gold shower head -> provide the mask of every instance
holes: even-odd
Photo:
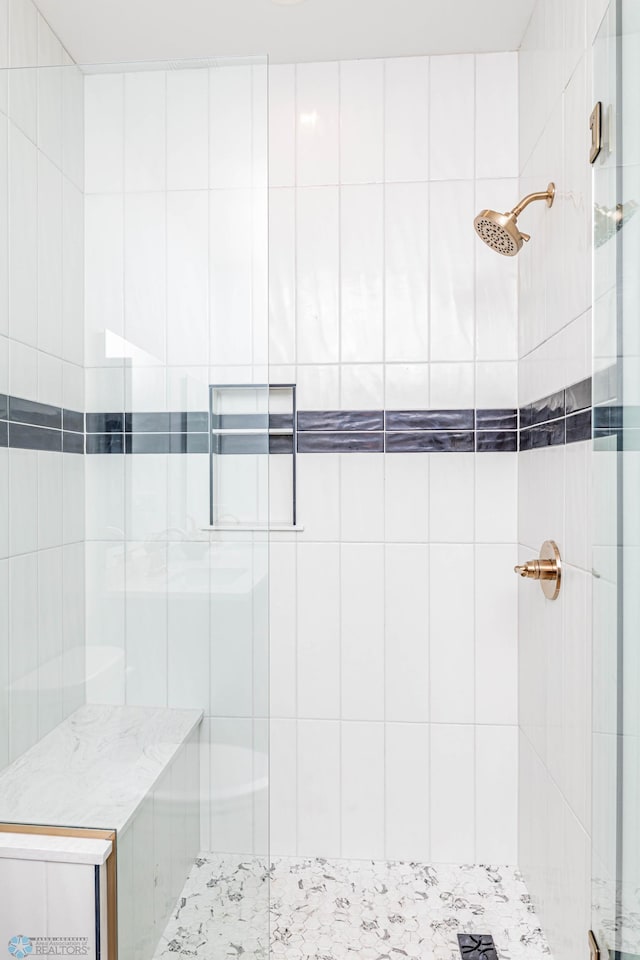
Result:
[[[474,226],[480,238],[492,249],[505,256],[514,256],[520,251],[524,242],[530,239],[530,235],[520,232],[517,226],[517,219],[520,213],[532,202],[538,200],[545,200],[548,206],[552,206],[555,194],[555,185],[552,181],[546,191],[529,194],[522,200],[509,212],[502,214],[492,210],[485,209],[474,219]]]

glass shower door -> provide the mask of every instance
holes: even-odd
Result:
[[[640,956],[640,417],[640,218],[636,215],[640,201],[640,13],[637,3],[621,0],[611,3],[594,46],[594,99],[602,101],[603,149],[594,167],[594,602],[592,928],[601,954]]]

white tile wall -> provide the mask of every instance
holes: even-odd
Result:
[[[497,822],[475,799],[482,786],[479,751],[492,749],[475,734],[482,724],[513,743],[515,664],[514,581],[476,578],[476,543],[512,565],[515,539],[515,456],[498,454],[478,469],[473,455],[308,455],[299,458],[298,504],[303,533],[273,535],[271,546],[272,851],[300,855],[456,859],[490,855]],[[270,70],[270,379],[298,383],[300,409],[467,407],[516,405],[515,277],[512,269],[482,274],[471,224],[483,179],[510,202],[515,170],[517,62],[514,54],[278,66]],[[207,71],[87,77],[86,219],[87,404],[90,409],[175,409],[179,383],[255,379],[266,317],[255,257],[265,245],[248,188],[260,178],[260,73],[245,67]],[[266,672],[262,621],[265,583],[259,542],[203,541],[197,501],[207,497],[206,469],[176,467],[199,458],[127,458],[126,474],[116,457],[89,458],[87,463],[88,627],[90,651],[105,661],[91,696],[206,706],[208,713],[203,758],[212,789],[202,836],[215,848],[247,853],[259,846],[263,700]],[[514,795],[515,753],[504,748],[504,764],[492,770],[513,819],[495,847],[503,859],[515,861]],[[485,123],[474,105],[480,88],[501,99],[504,155],[491,164]],[[184,605],[191,602],[189,652],[185,658]],[[202,578],[216,590],[210,608],[199,593]],[[493,597],[505,598],[505,616],[491,619]],[[481,686],[490,680],[495,714],[484,701]],[[452,814],[469,812],[461,839]],[[106,330],[128,341],[109,351]],[[437,775],[449,764],[456,771],[452,781]],[[491,327],[491,295],[499,306]],[[194,406],[206,407],[206,390]]]
[[[82,129],[82,90],[71,79],[77,68],[62,65],[66,53],[31,0],[12,0],[0,8],[1,64],[16,67],[10,78],[0,81],[1,200],[2,219],[8,226],[0,243],[0,281],[3,291],[0,312],[0,366],[3,392],[83,411],[83,250],[81,182],[76,175],[79,167],[77,131]],[[0,766],[14,759],[84,701],[84,458],[13,449],[1,451],[0,488],[4,505],[0,522],[0,553],[3,569],[0,579],[4,613],[0,633],[0,667],[5,693],[0,700]]]
[[[519,454],[519,560],[533,555],[544,538],[556,538],[565,561],[564,586],[558,602],[549,605],[524,582],[519,589],[519,723],[520,729],[519,860],[554,955],[563,960],[581,951],[591,922],[590,863],[591,831],[591,524],[591,442]],[[529,192],[532,184],[555,180],[559,193],[552,209],[533,211],[525,229],[532,234],[531,244],[518,260],[520,286],[519,321],[519,389],[521,405],[592,374],[590,242],[591,172],[588,160],[588,118],[591,108],[591,45],[606,5],[596,0],[584,2],[537,0],[519,57],[520,173],[521,193]],[[552,474],[559,495],[554,499],[540,493]]]

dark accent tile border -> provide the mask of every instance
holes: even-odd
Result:
[[[565,389],[565,404],[566,414],[572,413],[590,408],[592,404],[592,381],[589,377]]]
[[[565,442],[565,423],[564,418],[547,424],[539,425],[520,431],[520,451],[529,450],[548,446],[563,445]]]
[[[590,439],[592,435],[592,410],[588,409],[579,412],[566,417],[565,426],[566,433],[565,438],[567,444]]]
[[[62,408],[10,396],[8,399],[8,418],[10,422],[62,430]]]
[[[8,422],[0,420],[0,447],[8,447]]]
[[[482,431],[487,430],[493,431],[518,430],[518,411],[510,408],[508,409],[478,409],[475,413],[475,421],[476,430]]]
[[[297,448],[297,453],[327,453],[384,452],[384,432],[374,432],[299,432],[297,436],[298,443]]]
[[[48,428],[9,422],[9,447],[39,451],[62,452],[62,431]]]
[[[611,413],[599,415],[599,408],[595,408],[592,414],[592,378],[589,377],[530,404],[520,409],[519,450],[524,451],[588,440],[604,428],[604,420],[610,426]],[[599,427],[599,419],[603,426]],[[604,408],[610,411],[614,408]]]
[[[269,437],[269,453],[274,454],[287,454],[292,455],[294,450],[293,435],[282,435],[276,434]]]
[[[260,434],[212,434],[212,452],[219,455],[253,454],[257,455],[269,453],[269,435],[265,432]]]
[[[64,430],[84,434],[85,430],[85,423],[84,414],[79,412],[66,409],[63,409],[62,413],[63,427]]]
[[[385,427],[387,431],[457,430],[474,430],[475,412],[472,408],[460,410],[387,411],[385,415]]]
[[[476,452],[517,452],[518,448],[518,431],[514,429],[512,430],[484,430],[476,432]]]
[[[498,955],[492,935],[488,934],[457,934],[459,949],[462,960],[498,960]]]
[[[95,434],[124,433],[125,427],[125,416],[124,412],[120,413],[113,412],[111,413],[86,413],[86,430],[87,434]]]
[[[85,438],[84,433],[79,433],[63,431],[62,436],[62,452],[66,453],[81,454],[85,454]]]
[[[346,432],[363,432],[368,431],[375,432],[384,430],[384,413],[381,409],[376,411],[300,411],[297,416],[297,431]]]
[[[209,453],[209,439],[207,433],[176,433],[139,433],[125,434],[125,447],[124,452],[128,454],[168,454]]]
[[[104,434],[88,433],[86,436],[86,454],[120,454],[124,453],[124,433],[110,433]]]
[[[387,432],[386,437],[386,452],[390,453],[407,452],[474,452],[474,431],[431,430],[429,431],[401,432]]]
[[[125,433],[207,433],[209,428],[209,414],[205,411],[186,412],[164,412],[158,413],[150,412],[134,413],[125,413]]]
[[[267,430],[269,425],[269,416],[266,412],[262,414],[214,414],[212,417],[212,430],[247,430],[251,429],[258,430]]]

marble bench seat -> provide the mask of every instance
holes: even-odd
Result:
[[[202,711],[120,706],[84,705],[0,773],[0,822],[25,823],[107,829],[123,832],[140,805],[201,721]]]
[[[117,855],[118,960],[150,960],[199,849],[199,729],[202,711],[121,706],[84,705],[0,773],[0,823],[115,831]]]

